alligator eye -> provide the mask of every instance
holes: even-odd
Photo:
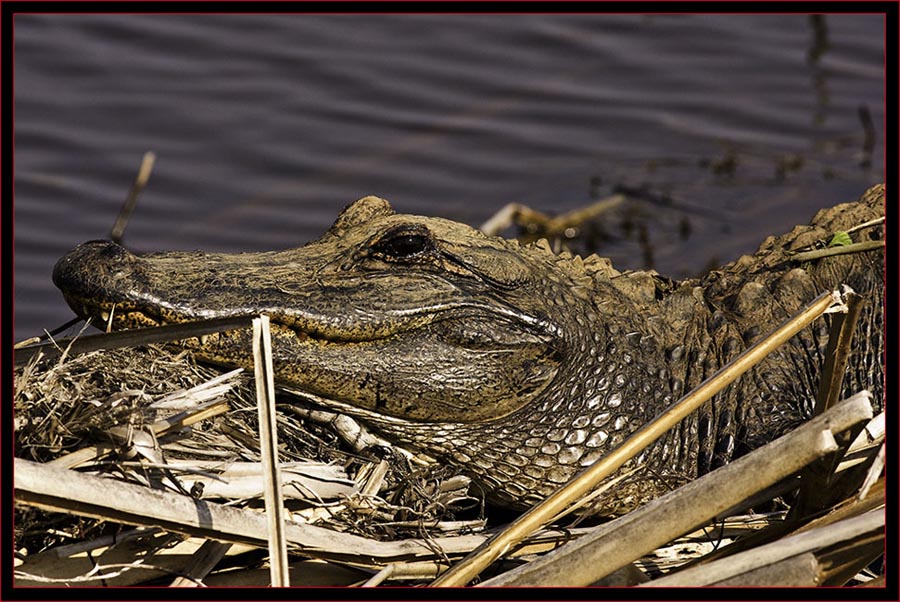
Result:
[[[405,230],[392,233],[389,233],[371,247],[372,254],[384,258],[398,260],[413,258],[428,252],[433,248],[431,239],[427,234],[419,231],[411,231]]]

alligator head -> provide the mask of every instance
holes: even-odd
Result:
[[[677,285],[647,273],[618,274],[605,259],[554,255],[545,243],[523,246],[445,219],[396,214],[385,200],[368,196],[347,207],[324,236],[300,248],[275,252],[236,254],[173,252],[137,255],[110,241],[83,243],[59,261],[52,276],[72,308],[81,316],[118,329],[229,316],[268,314],[271,321],[276,379],[312,400],[355,415],[390,438],[465,468],[492,499],[521,508],[535,502],[604,454],[744,346],[743,326],[710,307],[696,281]],[[694,476],[714,452],[728,460],[738,432],[751,432],[762,419],[731,400],[700,412],[621,470],[650,468],[620,484],[599,508],[606,514],[618,514]],[[252,367],[250,329],[239,329],[183,342],[200,357],[216,363]]]
[[[412,420],[472,422],[505,416],[534,400],[548,387],[578,344],[552,315],[553,308],[566,302],[571,313],[589,304],[587,287],[572,280],[548,284],[548,268],[523,259],[515,242],[499,244],[469,227],[446,220],[395,214],[385,200],[367,196],[348,207],[323,237],[299,249],[251,254],[162,253],[139,256],[110,241],[94,241],[81,245],[58,262],[53,279],[77,314],[118,329],[227,316],[269,314],[272,323],[278,377],[324,398]],[[200,356],[220,363],[249,365],[246,330],[208,336],[197,349]],[[560,285],[568,289],[565,301],[556,294]],[[545,264],[555,260],[547,253]]]

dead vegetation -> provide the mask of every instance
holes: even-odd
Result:
[[[873,417],[867,393],[821,408],[824,414],[784,437],[629,514],[605,523],[577,527],[581,518],[538,521],[511,538],[507,515],[482,503],[466,477],[381,442],[344,417],[301,406],[285,392],[279,392],[276,424],[286,566],[282,582],[294,585],[356,585],[465,584],[481,578],[481,585],[878,585],[884,582],[878,560],[884,553],[883,415]],[[239,371],[225,372],[194,363],[190,356],[153,345],[36,358],[17,371],[15,384],[16,586],[67,585],[268,585],[273,583],[268,551],[272,528],[264,510],[259,425],[253,378]],[[462,578],[460,567],[491,549],[491,559]]]
[[[59,361],[37,360],[17,373],[15,414],[16,418],[18,503],[30,499],[31,492],[20,479],[34,470],[38,484],[62,484],[66,477],[41,476],[63,471],[74,479],[66,487],[77,494],[50,504],[47,491],[37,492],[39,503],[19,505],[16,517],[16,548],[20,558],[19,583],[59,583],[80,582],[61,560],[77,547],[80,555],[71,566],[84,562],[86,550],[125,546],[132,550],[139,540],[152,546],[139,552],[143,557],[159,544],[160,532],[148,524],[134,532],[124,526],[144,523],[139,517],[117,524],[113,517],[124,518],[127,495],[115,487],[120,483],[134,484],[151,492],[164,493],[159,511],[176,496],[191,502],[217,500],[217,505],[246,508],[256,514],[264,486],[260,469],[258,422],[249,379],[237,371],[226,373],[194,364],[189,357],[152,346],[108,351],[97,351]],[[278,413],[279,453],[283,492],[292,519],[379,541],[419,535],[430,532],[446,534],[484,527],[478,502],[465,495],[466,480],[441,478],[447,470],[433,465],[418,466],[386,449],[381,452],[391,463],[370,452],[361,456],[342,446],[330,425],[304,421],[290,410]],[[138,583],[159,578],[159,572],[118,568],[112,583]],[[85,519],[86,501],[74,499],[91,491],[97,496],[97,507]],[[154,498],[143,500],[138,493],[132,511],[149,515]],[[49,556],[58,559],[46,566],[52,574],[31,573]],[[68,516],[37,509],[47,507],[76,514]],[[458,521],[456,514],[474,515],[472,520]],[[96,577],[83,583],[98,584]]]

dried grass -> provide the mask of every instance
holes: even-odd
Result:
[[[15,432],[17,457],[46,466],[78,467],[78,471],[203,499],[217,499],[246,508],[259,508],[262,494],[257,416],[250,376],[232,373],[224,383],[219,369],[197,364],[188,355],[153,346],[90,352],[58,360],[36,359],[17,371],[15,386]],[[472,531],[483,527],[480,502],[458,492],[467,485],[444,466],[411,464],[406,456],[389,449],[360,454],[343,444],[329,425],[304,420],[288,407],[278,410],[279,452],[287,505],[294,520],[314,522],[336,531],[359,534],[375,541]],[[133,531],[122,524],[43,510],[17,503],[15,515],[16,550],[28,579],[20,578],[17,583],[39,583],[35,567],[58,574],[61,556],[74,544],[121,547],[123,536]],[[121,577],[105,577],[107,582],[141,583],[141,579],[160,579],[160,571],[127,569]],[[63,584],[98,584],[88,571],[63,571]],[[219,403],[228,410],[185,427],[195,412]],[[362,495],[373,468],[383,463],[390,469],[379,477],[380,485]],[[47,554],[58,559],[46,565]],[[82,566],[74,558],[70,566]]]
[[[150,345],[34,361],[16,371],[15,395],[17,472],[16,541],[16,586],[64,585],[265,585],[269,583],[259,450],[258,419],[251,376],[196,364],[189,355]],[[278,447],[288,520],[289,577],[292,585],[367,585],[426,584],[487,540],[491,528],[501,526],[511,518],[468,494],[468,480],[450,467],[425,462],[389,446],[360,451],[358,432],[334,426],[345,422],[325,412],[300,408],[284,391],[278,396]],[[787,504],[800,485],[797,476],[757,495],[754,507],[774,509],[767,514],[752,513],[712,522],[696,532],[664,538],[665,544],[636,555],[596,583],[620,585],[652,584],[666,576],[699,574],[704,583],[745,585],[879,583],[879,572],[865,568],[883,552],[883,534],[846,521],[871,521],[871,511],[884,511],[884,484],[878,469],[868,469],[884,444],[883,414],[862,430],[841,464],[829,458],[830,486],[839,478],[849,495],[820,507],[810,516],[788,517]],[[527,566],[570,541],[601,535],[605,525],[578,527],[550,527],[532,535],[481,575],[487,584],[510,581],[517,567]],[[837,523],[846,537],[836,542],[822,538]],[[616,544],[625,551],[638,543],[627,537]],[[657,530],[665,523],[650,516],[648,525]],[[209,525],[196,520],[204,516],[216,517]],[[27,473],[31,479],[26,487],[18,482]],[[730,510],[742,513],[751,503]],[[716,493],[700,491],[700,500]]]

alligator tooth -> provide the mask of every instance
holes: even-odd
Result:
[[[203,335],[199,338],[201,346],[202,345],[206,345],[209,339],[209,335]]]
[[[107,321],[109,318],[109,312],[104,310],[103,312],[102,310],[100,315],[103,321]]]

